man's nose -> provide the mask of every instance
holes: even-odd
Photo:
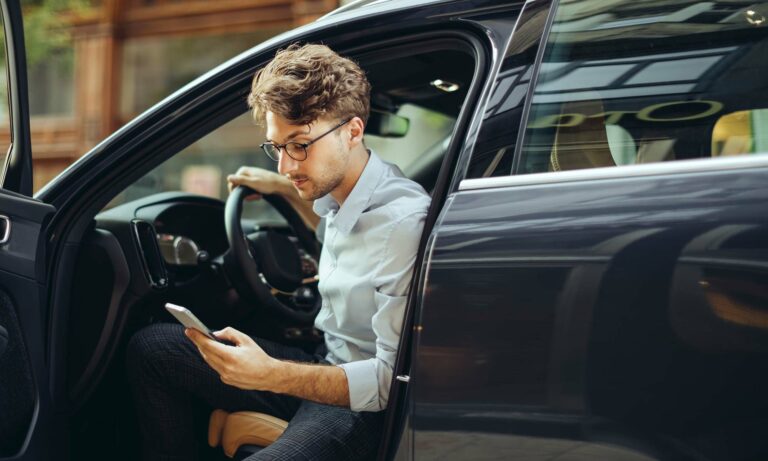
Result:
[[[278,164],[278,171],[281,175],[285,175],[291,173],[297,169],[298,162],[283,151],[280,156]]]

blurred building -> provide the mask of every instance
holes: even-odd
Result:
[[[55,19],[46,0],[25,0],[25,26],[28,48],[32,141],[34,165],[34,189],[38,189],[110,133],[185,83],[220,63],[270,37],[313,20],[338,6],[337,0],[73,0],[63,9],[55,10]],[[0,131],[0,142],[9,140],[7,123]],[[39,13],[47,7],[46,15]]]

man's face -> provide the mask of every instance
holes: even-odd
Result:
[[[301,197],[306,200],[315,200],[331,192],[340,185],[348,168],[350,156],[348,150],[341,139],[344,130],[343,126],[337,130],[327,135],[310,145],[307,149],[307,158],[303,161],[294,160],[283,151],[278,166],[279,173],[288,177],[292,182]],[[335,119],[319,119],[309,125],[294,125],[284,118],[271,112],[266,113],[267,140],[276,144],[283,144],[290,142],[307,143],[334,127],[340,121]]]

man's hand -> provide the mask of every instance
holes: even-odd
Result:
[[[236,187],[240,185],[245,185],[260,193],[248,197],[249,200],[257,199],[261,198],[261,194],[276,194],[284,196],[293,192],[291,183],[287,178],[275,172],[260,168],[243,166],[239,168],[235,174],[227,176],[228,188],[230,192]]]
[[[299,398],[331,405],[350,407],[349,390],[346,375],[343,369],[337,366],[301,363],[277,360],[268,355],[248,336],[228,326],[223,330],[213,333],[216,337],[232,342],[232,347],[213,340],[196,330],[188,328],[184,332],[198,348],[204,360],[218,373],[223,383],[245,390],[258,390],[291,395]]]
[[[230,346],[212,340],[197,330],[189,328],[185,330],[186,336],[191,339],[198,348],[203,358],[220,376],[223,383],[245,390],[272,390],[271,382],[279,362],[268,355],[248,336],[232,327],[228,327],[213,334],[217,337],[230,342],[234,345]]]
[[[244,166],[239,168],[235,174],[227,176],[228,188],[230,192],[237,186],[242,185],[248,186],[259,193],[248,196],[246,200],[251,200],[260,199],[262,194],[276,194],[282,196],[297,212],[308,228],[315,231],[320,219],[314,212],[312,206],[312,202],[303,200],[299,195],[292,183],[288,178],[272,171],[255,167],[246,167]]]

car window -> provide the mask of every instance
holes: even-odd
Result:
[[[713,130],[712,141],[712,156],[720,156],[739,155],[753,153],[768,152],[768,109],[757,109],[755,110],[738,111],[720,117]]]
[[[535,173],[766,152],[765,134],[768,130],[766,79],[768,64],[764,57],[768,49],[768,2],[706,2],[700,1],[644,2],[621,1],[599,2],[577,0],[559,2],[532,99],[517,173]]]
[[[546,1],[527,5],[519,20],[518,25],[507,47],[500,71],[494,83],[493,90],[483,115],[483,119],[466,176],[468,178],[477,178],[509,175],[512,169],[512,162],[520,128],[525,100],[529,90],[536,56],[538,52],[549,11],[549,5]]]
[[[372,115],[367,127],[364,139],[365,145],[385,160],[400,167],[407,176],[418,182],[429,191],[435,182],[461,107],[473,76],[473,58],[463,49],[456,49],[441,45],[432,47],[425,45],[399,51],[394,59],[387,53],[376,51],[361,57],[372,86]],[[105,209],[162,192],[181,191],[226,200],[228,196],[226,176],[235,172],[242,166],[252,166],[276,171],[277,163],[269,159],[259,146],[266,138],[265,128],[255,123],[249,111],[205,134],[201,133],[199,139],[147,173],[115,197]],[[281,224],[285,221],[273,208],[262,201],[246,202],[243,211],[243,218],[262,224]]]
[[[187,147],[145,175],[114,198],[105,209],[161,192],[182,191],[226,200],[228,194],[226,176],[235,172],[240,166],[253,166],[277,171],[277,163],[269,159],[258,146],[265,138],[265,129],[255,123],[249,111],[221,126]],[[443,156],[444,149],[434,149],[435,144],[441,146],[451,133],[455,122],[455,118],[429,109],[411,104],[403,104],[396,114],[409,120],[408,132],[403,137],[388,137],[365,134],[365,144],[386,161],[396,164],[407,174],[417,168],[418,161],[429,155]],[[261,223],[284,223],[284,219],[270,206],[260,200],[244,204],[243,218],[257,220]]]
[[[456,120],[455,118],[426,108],[407,103],[398,108],[397,115],[408,119],[408,131],[403,137],[387,137],[370,134],[365,134],[365,144],[384,160],[399,166],[407,176],[417,168],[425,156],[432,155],[443,156],[444,149],[433,147],[440,146],[449,138]]]
[[[204,136],[152,170],[115,197],[106,208],[112,207],[157,193],[173,191],[182,191],[225,200],[228,195],[226,176],[235,172],[242,166],[253,166],[276,171],[277,164],[266,156],[259,147],[265,136],[265,129],[254,122],[250,113],[246,112]],[[260,201],[254,201],[245,203],[243,217],[250,220],[258,216],[261,221],[285,222],[273,208]]]

